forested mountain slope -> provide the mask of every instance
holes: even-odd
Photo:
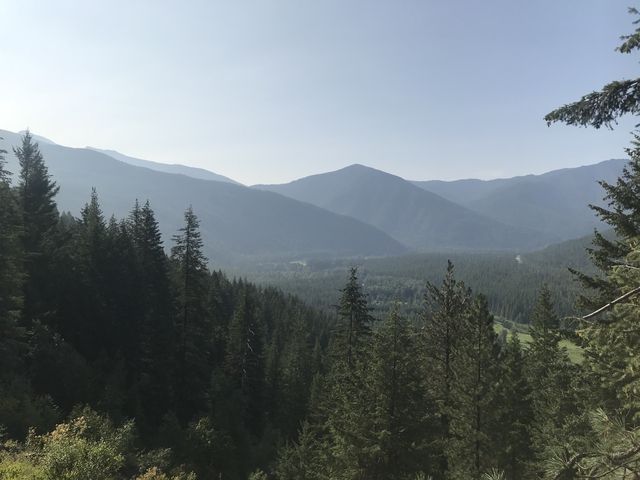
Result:
[[[36,146],[25,141],[18,153],[21,159],[20,180],[12,187],[0,152],[0,440],[0,478],[20,480],[188,480],[221,478],[245,480],[253,468],[274,462],[279,444],[292,441],[306,413],[312,379],[318,372],[334,320],[271,288],[261,288],[208,269],[197,218],[190,208],[185,210],[180,230],[170,243],[163,243],[153,208],[148,204],[132,206],[124,219],[105,219],[97,194],[91,194],[78,217],[58,213],[56,202],[58,188]],[[19,441],[27,448],[20,452]]]
[[[573,168],[560,169],[540,175],[531,175],[486,181],[470,179],[447,182],[443,181],[419,181],[414,184],[493,219],[509,224],[525,228],[532,228],[563,239],[568,239],[586,235],[601,223],[587,206],[591,204],[602,204],[603,190],[597,182],[601,181],[614,182],[621,173],[627,160],[608,160],[597,164]]]
[[[181,225],[183,210],[191,204],[200,217],[203,235],[207,239],[206,252],[213,263],[220,265],[261,257],[290,257],[298,255],[381,255],[399,253],[406,250],[401,244],[376,228],[353,219],[275,194],[228,183],[196,179],[183,175],[169,174],[127,164],[93,150],[72,148],[43,143],[40,147],[52,174],[61,187],[57,198],[59,209],[78,215],[94,186],[97,190],[106,215],[124,216],[129,212],[135,200],[150,200],[161,224],[164,238],[169,239]],[[0,130],[0,146],[8,151],[20,142],[20,135]],[[19,172],[15,156],[8,154],[8,171]]]
[[[350,216],[379,228],[406,245],[418,249],[484,249],[488,250],[530,248],[541,246],[551,242],[555,235],[542,234],[531,228],[514,227],[482,215],[414,185],[394,175],[361,165],[353,165],[337,171],[306,177],[284,185],[258,185],[254,188],[276,192],[298,200],[310,203],[337,213]]]

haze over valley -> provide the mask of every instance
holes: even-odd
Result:
[[[618,0],[406,2],[356,0],[311,2],[279,0],[157,2],[153,1],[0,0],[0,55],[2,59],[0,125],[0,480],[640,480],[640,77],[640,10]]]
[[[614,181],[624,165],[625,160],[608,160],[594,165],[558,170],[544,174],[495,180],[412,181],[362,165],[351,165],[339,170],[303,178],[287,184],[246,186],[210,171],[176,164],[171,165],[133,158],[111,150],[66,147],[45,139],[39,143],[53,176],[61,187],[58,197],[60,209],[77,215],[88,200],[92,188],[96,189],[106,216],[126,217],[136,200],[142,203],[149,200],[159,218],[165,240],[169,240],[181,225],[183,209],[191,205],[201,220],[206,252],[213,266],[231,266],[253,261],[289,261],[313,258],[387,256],[412,252],[487,251],[527,252],[558,242],[587,235],[601,224],[587,205],[602,203],[603,191],[597,181]],[[0,129],[1,145],[10,152],[20,143],[20,134]],[[20,170],[15,155],[9,154],[7,168],[14,173]]]

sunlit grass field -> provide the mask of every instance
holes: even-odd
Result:
[[[523,345],[526,345],[532,341],[531,335],[527,333],[528,326],[520,324],[513,324],[513,328],[510,329],[505,327],[502,323],[496,321],[495,326],[496,333],[499,333],[503,330],[507,330],[508,337],[510,337],[516,333]],[[570,359],[575,363],[581,363],[584,358],[584,353],[581,347],[568,340],[562,340],[560,343],[561,347],[566,349]]]

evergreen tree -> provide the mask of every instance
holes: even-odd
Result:
[[[261,408],[263,399],[264,388],[263,381],[264,376],[263,341],[261,327],[257,320],[256,310],[251,297],[247,290],[243,289],[231,322],[229,326],[229,334],[227,345],[226,369],[230,377],[241,393],[245,409],[246,421],[255,434],[260,431],[262,420]]]
[[[497,336],[494,330],[494,319],[489,310],[486,298],[478,295],[469,311],[464,329],[460,331],[459,352],[453,360],[454,364],[453,370],[456,380],[453,384],[454,395],[450,407],[452,436],[448,450],[450,472],[453,478],[467,478],[480,479],[481,475],[495,465],[496,440],[495,435],[497,429],[496,388],[498,377],[498,352]]]
[[[590,206],[605,224],[609,225],[615,232],[615,238],[611,239],[596,231],[593,241],[593,247],[588,250],[594,265],[602,272],[608,272],[617,265],[624,264],[625,258],[633,248],[632,241],[640,236],[640,136],[635,132],[631,147],[625,150],[629,157],[629,163],[623,170],[622,174],[614,184],[610,184],[604,181],[600,182],[606,193],[604,200],[609,204],[605,207],[595,206]],[[606,277],[601,275],[590,275],[572,270],[581,282],[586,290],[581,297],[581,306],[594,310],[625,293],[617,284]]]
[[[318,438],[317,432],[317,428],[312,427],[308,422],[304,422],[296,443],[287,446],[280,451],[276,468],[276,478],[279,480],[328,480],[326,473],[328,459],[323,455],[326,451],[322,444],[322,440]]]
[[[140,339],[138,347],[139,365],[139,389],[140,401],[144,408],[144,415],[149,418],[147,422],[139,422],[143,427],[145,423],[156,425],[169,408],[172,395],[171,378],[173,372],[174,350],[174,298],[169,277],[169,266],[163,247],[159,226],[148,200],[141,209],[137,201],[128,222],[132,231],[136,260],[136,281],[140,286],[137,301],[141,304],[142,316],[140,320]]]
[[[496,451],[497,463],[504,471],[505,480],[521,480],[533,478],[530,466],[533,455],[533,450],[530,432],[535,419],[531,399],[531,387],[525,372],[525,357],[518,335],[514,334],[506,343],[501,356],[499,380],[495,407],[497,411],[496,440],[498,447]]]
[[[84,354],[93,359],[101,355],[112,354],[114,348],[112,319],[109,313],[106,287],[107,247],[107,228],[96,190],[92,189],[89,202],[82,208],[77,247],[80,262],[81,285],[83,289],[81,303],[74,308],[76,314],[75,321],[66,328],[64,334]]]
[[[319,371],[314,364],[314,353],[319,356],[310,343],[311,336],[307,330],[307,326],[302,323],[301,318],[297,317],[295,326],[290,335],[283,336],[282,341],[286,342],[282,354],[280,365],[280,372],[281,383],[275,392],[278,398],[275,419],[275,423],[279,426],[288,439],[294,437],[297,430],[305,417],[309,407],[309,395],[314,375]]]
[[[611,240],[596,231],[593,242],[594,247],[589,250],[593,262],[601,271],[606,273],[614,266],[622,262],[631,250],[630,240],[640,236],[640,136],[635,132],[632,145],[627,151],[631,160],[615,184],[600,182],[606,193],[605,199],[608,203],[607,207],[591,206],[597,215],[616,232],[616,238]],[[628,114],[637,115],[640,111],[640,79],[612,81],[600,90],[583,96],[579,101],[568,104],[549,113],[545,118],[548,124],[559,122],[574,125],[612,128],[618,118]],[[598,308],[622,294],[613,282],[599,276],[593,276],[574,271],[588,292],[582,298],[582,305],[592,309]],[[640,49],[640,26],[636,26],[634,33],[622,37],[623,42],[617,49],[620,53],[631,54]],[[629,12],[636,17],[640,17],[640,11],[630,7]],[[635,18],[634,25],[640,25],[640,18]]]
[[[31,134],[27,131],[23,137],[21,146],[14,149],[14,153],[19,160],[20,172],[17,189],[23,228],[22,236],[26,278],[24,289],[24,307],[23,317],[28,321],[45,313],[43,303],[47,284],[46,280],[50,257],[50,253],[47,243],[47,237],[58,222],[58,212],[54,198],[60,189],[51,178],[37,143],[33,141]]]
[[[560,325],[558,316],[555,311],[549,287],[544,283],[539,294],[538,301],[534,308],[530,331],[529,332],[532,338],[532,343],[536,350],[542,357],[547,356],[546,353],[552,354],[558,348],[558,344],[561,338],[559,331]]]
[[[338,307],[338,313],[341,319],[340,328],[337,337],[339,348],[344,353],[344,357],[348,365],[352,365],[355,358],[363,352],[364,347],[367,343],[371,332],[371,324],[373,319],[370,314],[370,310],[366,296],[363,292],[358,279],[358,274],[357,267],[352,267],[349,272],[348,280],[345,286],[341,291],[341,295]]]
[[[22,285],[24,278],[22,260],[21,229],[21,220],[18,205],[11,187],[10,174],[5,168],[5,150],[0,149],[0,364],[4,367],[2,371],[6,374],[15,370],[20,358],[25,355],[25,343],[24,330],[20,325],[19,321],[22,304]]]
[[[439,467],[433,472],[451,479],[452,443],[454,433],[451,425],[455,404],[454,387],[457,380],[455,367],[459,353],[460,342],[463,337],[468,313],[472,303],[471,291],[455,279],[453,265],[449,260],[445,277],[441,287],[428,283],[424,299],[425,305],[423,320],[422,338],[430,396],[435,400],[439,414],[438,437],[437,448],[440,454]]]
[[[623,480],[640,478],[640,427],[630,422],[624,416],[616,417],[606,413],[603,409],[597,409],[589,413],[590,429],[579,448],[568,448],[560,449],[548,459],[545,471],[546,478],[574,480],[585,479]]]
[[[544,285],[539,296],[539,300],[534,312],[531,330],[532,341],[529,346],[527,354],[527,374],[531,387],[531,398],[535,419],[531,427],[531,435],[537,460],[544,460],[555,446],[563,444],[570,432],[566,428],[572,416],[578,413],[577,390],[577,382],[579,378],[579,370],[570,360],[565,349],[559,345],[560,337],[557,330],[558,318],[554,310],[548,288]]]
[[[597,404],[613,417],[624,415],[630,425],[640,426],[640,400],[637,395],[640,390],[639,362],[640,352],[640,331],[637,326],[640,318],[639,298],[633,296],[617,304],[595,321],[587,323],[578,333],[585,343],[586,365],[591,373],[590,377],[597,390]],[[640,283],[640,237],[629,241],[632,251],[623,258],[622,265],[612,267],[606,277],[618,290],[628,292],[637,288]]]
[[[371,416],[371,428],[362,434],[369,439],[365,449],[369,457],[366,463],[366,470],[361,478],[374,479],[403,479],[432,469],[433,465],[429,447],[433,439],[434,406],[426,394],[424,382],[424,369],[421,363],[415,331],[410,326],[408,321],[396,312],[392,312],[382,326],[375,334],[373,346],[367,362],[368,367],[365,381],[369,388],[369,407],[361,410],[361,414]]]
[[[583,126],[591,126],[598,129],[604,126],[610,128],[615,124],[618,118],[627,114],[636,115],[640,114],[640,78],[613,81],[605,85],[600,91],[596,91],[583,96],[580,100],[563,106],[547,114],[545,118],[548,124],[560,122],[570,125]],[[617,49],[620,53],[629,54],[640,49],[640,27],[636,27],[634,33],[621,37],[624,41]],[[629,13],[639,17],[640,12],[635,8],[630,8]],[[637,18],[633,23],[637,26],[640,22]]]
[[[640,474],[637,467],[640,460],[636,440],[640,405],[637,395],[638,389],[638,309],[637,298],[631,295],[638,291],[637,262],[637,247],[640,236],[640,136],[635,132],[631,147],[627,151],[630,161],[615,185],[602,182],[608,203],[607,207],[592,207],[604,222],[614,229],[617,238],[609,240],[597,232],[590,252],[593,262],[605,276],[591,276],[576,272],[586,289],[581,304],[592,309],[599,309],[598,314],[581,321],[578,334],[586,346],[586,366],[591,373],[590,379],[598,391],[590,406],[591,430],[582,436],[582,442],[564,450],[551,459],[550,476],[557,478],[637,478]],[[628,114],[636,115],[640,112],[639,79],[610,82],[600,91],[585,95],[580,101],[566,105],[550,113],[546,118],[549,123],[558,121],[573,125],[600,127],[611,127],[619,117]],[[640,26],[633,33],[623,37],[623,42],[617,49],[622,53],[633,53],[640,49]],[[638,10],[631,8],[630,13],[638,17]],[[638,26],[640,18],[633,22]]]
[[[206,393],[209,381],[210,369],[210,350],[209,343],[211,328],[207,310],[208,273],[206,259],[202,252],[203,244],[199,228],[199,221],[190,206],[184,214],[185,224],[174,237],[174,245],[171,252],[176,287],[178,294],[176,372],[178,381],[176,394],[177,410],[183,421],[189,420],[191,414],[204,410],[206,403]]]

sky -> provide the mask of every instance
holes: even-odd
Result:
[[[414,180],[507,177],[622,158],[636,122],[625,118],[613,131],[546,125],[543,115],[615,79],[638,77],[638,56],[616,53],[620,35],[632,32],[634,18],[626,12],[630,0],[475,0],[453,1],[427,0],[128,0],[124,1],[0,0],[0,129],[19,131],[27,128],[62,145],[114,149],[128,155],[166,163],[177,163],[206,168],[246,184],[283,182],[360,163]]]

